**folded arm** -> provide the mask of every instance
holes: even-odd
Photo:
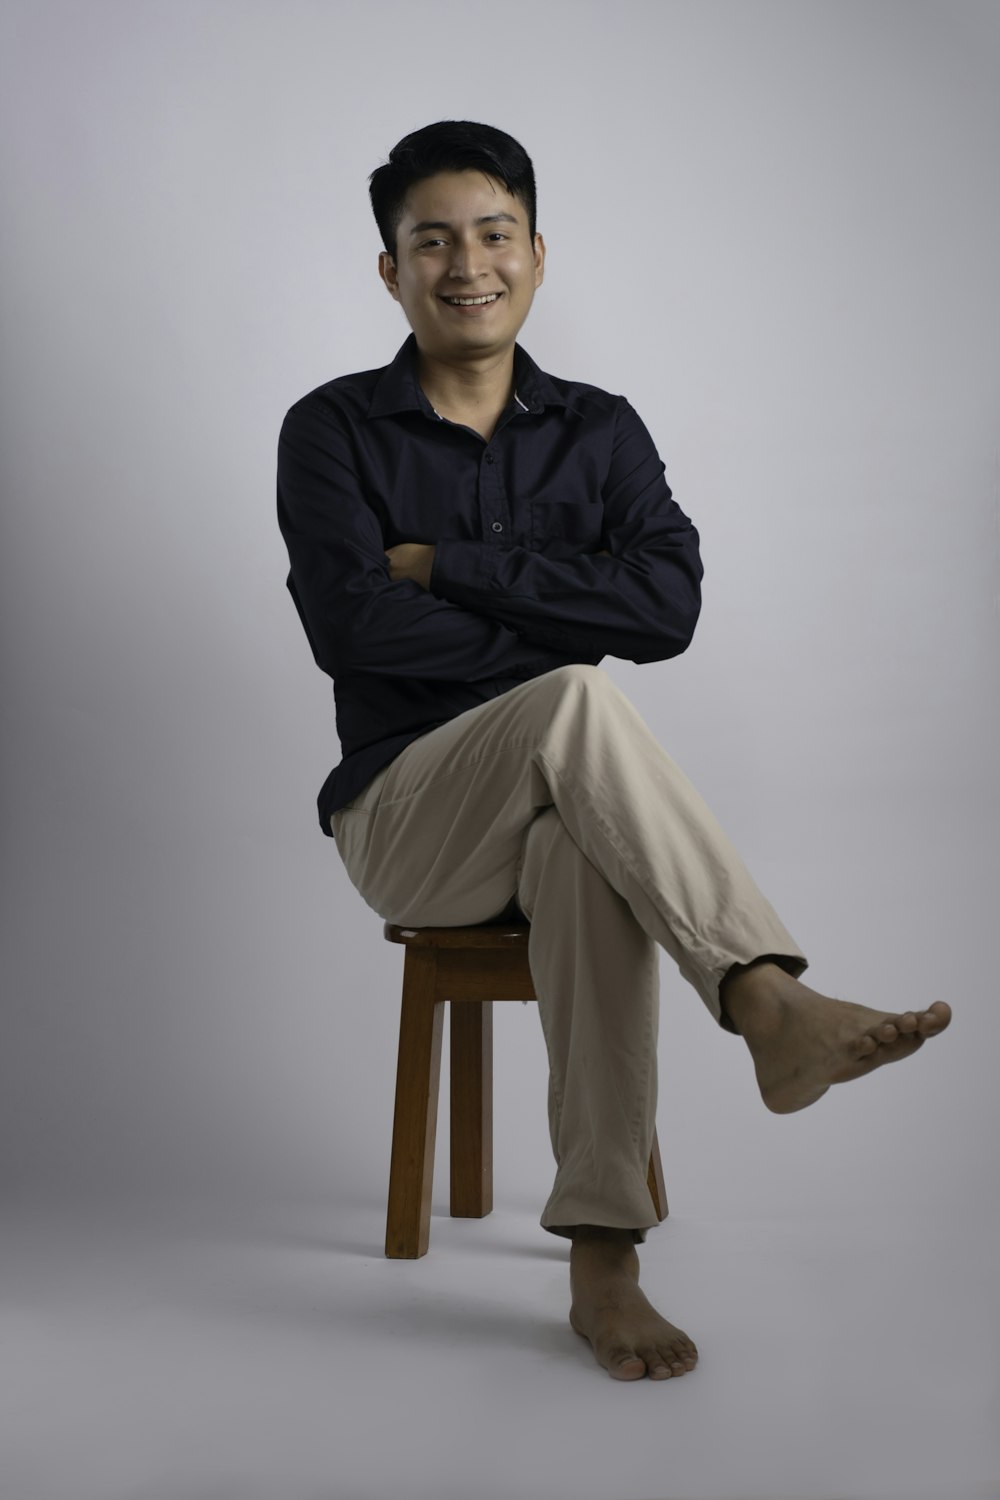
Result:
[[[560,557],[519,546],[502,549],[480,541],[444,538],[437,542],[429,581],[431,592],[523,633],[528,638],[556,649],[615,656],[639,663],[665,659],[681,653],[690,643],[701,606],[700,583],[703,574],[697,530],[673,499],[651,436],[629,403],[621,398],[610,469],[602,491],[604,518],[602,537],[609,550]]]

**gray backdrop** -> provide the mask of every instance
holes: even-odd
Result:
[[[976,1216],[995,1199],[998,558],[998,8],[976,4],[453,3],[8,3],[2,13],[3,292],[4,1028],[0,1142],[8,1200],[137,1197],[246,1206],[385,1193],[402,957],[352,888],[315,819],[316,789],[338,757],[330,682],[316,671],[284,585],[287,563],[274,515],[275,438],[287,406],[327,377],[388,362],[408,330],[380,281],[365,179],[403,133],[443,116],[487,120],[518,135],[534,158],[549,263],[522,341],[543,368],[627,394],[653,432],[678,500],[700,528],[705,566],[703,617],[686,656],[642,667],[608,658],[605,666],[707,798],[812,962],[807,980],[826,991],[889,1007],[952,1000],[953,1032],[911,1065],[831,1096],[792,1123],[762,1109],[741,1044],[719,1033],[663,955],[660,1130],[673,1212],[709,1216],[913,1209]],[[551,1178],[542,1038],[533,1006],[497,1011],[497,1200],[543,1203]]]

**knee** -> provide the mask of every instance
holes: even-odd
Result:
[[[548,675],[553,679],[558,695],[563,701],[576,702],[587,706],[588,712],[613,713],[619,708],[623,695],[609,674],[600,666],[586,663],[572,663],[556,669]]]
[[[606,730],[613,730],[621,717],[621,694],[610,676],[598,666],[572,660],[568,666],[559,666],[535,679],[537,695],[534,708],[535,720],[541,737],[538,742],[556,766],[574,766],[578,773],[586,756],[586,746],[596,734],[602,743]]]
[[[614,686],[606,671],[599,666],[587,663],[571,663],[555,669],[547,675],[567,687],[578,687],[589,692],[599,691]]]

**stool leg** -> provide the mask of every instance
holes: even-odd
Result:
[[[385,1252],[389,1258],[419,1258],[428,1248],[439,1086],[444,1001],[435,1001],[436,954],[411,948],[406,952],[399,1040]]]
[[[647,1181],[655,1212],[661,1222],[669,1213],[657,1135],[654,1127],[648,1171]]]
[[[493,1056],[493,1021],[491,1001],[475,1002],[451,1001],[450,1105],[451,1109],[450,1212],[452,1216],[480,1218],[491,1213],[493,1206],[492,1070]]]

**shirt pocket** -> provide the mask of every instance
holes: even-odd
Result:
[[[599,552],[604,518],[604,508],[600,501],[583,499],[578,501],[536,500],[530,502],[529,541],[530,548],[552,556]]]

